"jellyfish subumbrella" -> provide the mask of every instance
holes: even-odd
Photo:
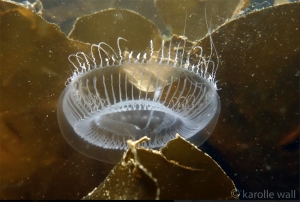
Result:
[[[61,131],[68,143],[81,153],[90,157],[104,162],[115,163],[120,161],[124,152],[127,148],[127,140],[137,140],[145,136],[151,139],[145,142],[140,145],[147,148],[159,148],[164,146],[178,134],[195,145],[199,146],[210,136],[217,122],[220,111],[220,104],[215,77],[217,65],[211,60],[211,54],[204,57],[201,46],[195,46],[190,50],[198,50],[198,54],[196,54],[191,63],[190,52],[184,51],[186,40],[183,36],[178,44],[170,42],[168,46],[163,40],[160,52],[154,51],[152,40],[147,51],[138,53],[122,49],[122,44],[127,42],[121,37],[116,41],[118,49],[114,50],[109,44],[102,42],[98,44],[92,44],[90,54],[79,52],[68,57],[75,69],[72,76],[68,79],[68,83],[61,95],[58,104],[58,120]]]

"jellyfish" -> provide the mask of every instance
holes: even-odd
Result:
[[[137,140],[145,136],[151,139],[140,144],[146,148],[157,149],[166,145],[169,140],[174,139],[177,134],[197,146],[201,145],[211,134],[217,122],[220,111],[220,101],[217,93],[216,76],[217,64],[211,60],[211,54],[205,57],[201,47],[195,45],[189,52],[185,51],[186,38],[181,37],[179,44],[171,41],[167,44],[163,39],[160,51],[155,51],[151,40],[148,49],[139,53],[122,49],[122,43],[126,43],[126,39],[119,37],[117,41],[117,51],[108,44],[103,42],[91,45],[90,54],[80,52],[70,55],[69,60],[75,69],[59,99],[57,111],[59,126],[63,135],[69,144],[84,155],[105,162],[114,164],[119,162],[127,148],[127,140]],[[199,52],[192,58],[189,53],[193,50]]]

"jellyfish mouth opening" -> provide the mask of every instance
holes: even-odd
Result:
[[[150,131],[157,129],[161,124],[167,120],[171,120],[175,118],[173,116],[160,111],[148,110],[137,110],[135,111],[130,111],[113,113],[104,115],[103,117],[104,117],[111,120],[116,122],[117,123],[123,123],[127,125],[127,124],[133,126],[136,130],[140,130],[147,129]]]
[[[96,118],[92,122],[91,128],[97,129],[102,131],[102,134],[111,134],[108,136],[112,136],[120,138],[124,137],[136,140],[144,136],[160,138],[156,136],[162,136],[166,133],[166,129],[170,130],[170,135],[175,135],[174,132],[179,124],[180,121],[176,115],[163,110],[159,110],[159,108],[149,109],[143,109],[141,106],[136,109],[132,109],[127,111],[118,111],[102,114]]]

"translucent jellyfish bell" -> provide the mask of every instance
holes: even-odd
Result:
[[[210,135],[214,128],[218,119],[220,111],[220,101],[216,89],[214,68],[213,63],[200,55],[196,64],[189,64],[189,55],[179,54],[178,45],[173,57],[171,52],[172,42],[167,50],[166,58],[164,54],[164,41],[162,45],[162,49],[158,56],[154,55],[152,40],[150,44],[151,49],[148,54],[136,54],[135,58],[132,53],[122,52],[119,43],[122,38],[118,38],[118,55],[108,44],[102,43],[91,46],[91,57],[83,53],[72,54],[69,58],[75,69],[69,83],[59,98],[58,107],[58,122],[63,135],[70,145],[83,154],[103,162],[116,163],[120,161],[124,152],[127,148],[127,139],[137,140],[144,136],[148,136],[151,140],[141,144],[148,148],[159,148],[163,146],[170,140],[174,138],[177,133],[187,140],[198,146],[202,144]],[[211,73],[207,70],[213,65]]]

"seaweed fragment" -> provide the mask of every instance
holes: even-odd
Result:
[[[69,38],[77,40],[88,43],[92,43],[96,44],[100,42],[104,42],[108,44],[115,50],[117,50],[117,46],[116,39],[120,36],[128,41],[122,43],[122,47],[130,47],[130,50],[133,50],[139,52],[143,51],[150,46],[150,40],[152,40],[154,49],[158,50],[161,46],[161,38],[160,33],[157,27],[149,20],[137,13],[129,10],[123,9],[107,9],[77,19],[74,25],[73,29],[69,35]]]
[[[138,147],[138,143],[149,139],[145,137],[135,142],[128,141],[129,148],[120,163],[116,166],[102,183],[83,199],[234,199],[231,195],[231,191],[235,189],[234,183],[228,177],[215,161],[214,161],[206,154],[202,152],[195,146],[189,143],[178,135],[177,137],[169,142],[161,151],[152,150]]]

